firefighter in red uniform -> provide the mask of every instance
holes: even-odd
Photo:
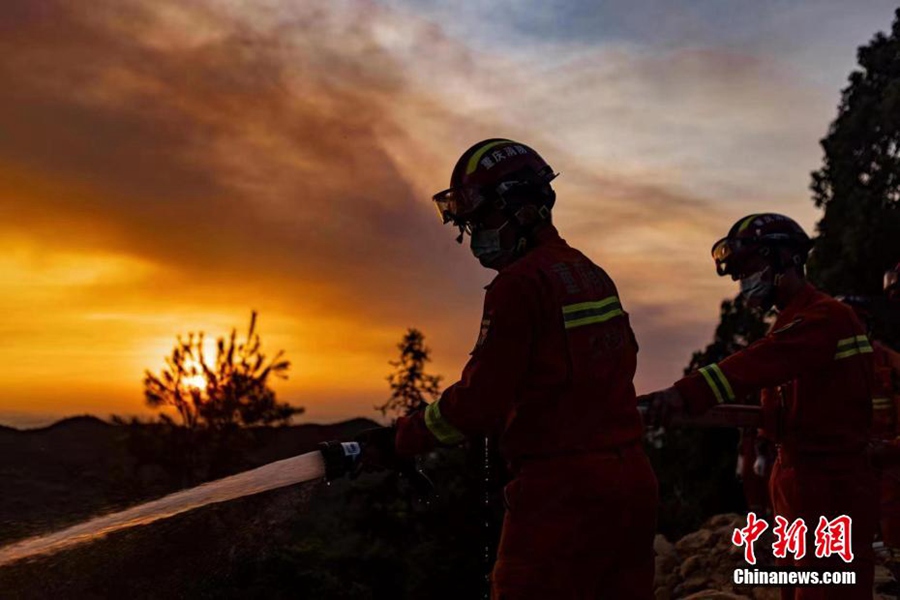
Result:
[[[875,383],[872,397],[873,419],[870,451],[879,481],[879,517],[881,537],[886,548],[890,551],[892,562],[900,557],[900,425],[897,420],[900,401],[900,355],[879,340],[872,339],[873,355],[875,366]],[[847,296],[840,299],[853,308],[860,320],[865,323],[871,339],[873,329],[872,324],[871,299],[859,296]]]
[[[749,305],[767,310],[775,305],[780,313],[767,336],[716,364],[711,364],[676,382],[672,388],[649,395],[651,421],[664,423],[680,412],[697,415],[720,403],[730,402],[753,391],[769,388],[763,397],[767,436],[777,444],[778,455],[769,483],[774,512],[792,522],[801,517],[808,527],[810,543],[821,516],[831,520],[843,515],[852,517],[851,548],[855,559],[848,565],[836,555],[818,560],[812,547],[800,561],[788,554],[787,564],[836,570],[851,569],[857,573],[855,586],[783,587],[783,599],[872,598],[874,570],[873,542],[877,504],[875,478],[866,453],[872,414],[873,369],[872,350],[864,328],[851,308],[821,292],[805,281],[804,267],[811,240],[793,220],[778,214],[755,214],[738,221],[712,249],[718,272],[739,281]]]
[[[483,266],[499,271],[487,289],[478,339],[460,379],[422,412],[397,420],[395,450],[399,456],[412,456],[442,445],[454,445],[471,436],[499,436],[500,450],[514,477],[504,490],[507,510],[492,579],[492,596],[495,600],[603,598],[646,600],[653,599],[654,554],[652,549],[658,499],[657,482],[641,446],[643,427],[632,382],[638,347],[613,280],[599,267],[560,238],[549,217],[556,196],[549,183],[556,175],[533,149],[508,139],[489,139],[470,147],[455,164],[449,189],[433,196],[443,219],[471,237],[470,249]]]
[[[889,566],[896,579],[900,579],[900,354],[880,340],[873,340],[876,381],[875,392],[873,396],[873,444],[872,451],[873,461],[878,469],[880,484],[880,529],[882,541],[890,556]],[[900,265],[885,272],[884,291],[890,308],[895,310],[900,302]],[[844,300],[855,308],[862,318],[871,318],[870,306],[857,297],[850,297]]]

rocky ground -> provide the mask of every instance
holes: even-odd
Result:
[[[746,566],[743,556],[743,548],[732,545],[731,538],[734,529],[746,526],[746,515],[726,514],[710,518],[696,531],[685,536],[673,544],[659,534],[656,539],[656,600],[780,600],[778,588],[741,586],[733,585],[732,576],[734,568]],[[898,595],[887,591],[897,587],[892,575],[884,565],[885,557],[879,555],[879,563],[876,569],[876,582],[873,600],[898,600]],[[774,561],[770,551],[773,538],[764,536],[755,546],[759,566],[773,565]]]

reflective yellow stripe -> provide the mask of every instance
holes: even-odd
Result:
[[[436,401],[427,406],[424,417],[425,423],[432,434],[441,442],[449,445],[458,443],[464,440],[465,436],[445,419],[441,415],[439,407],[439,401]]]
[[[466,174],[472,174],[477,168],[479,162],[485,153],[489,150],[499,145],[511,143],[511,140],[504,139],[487,144],[479,149],[471,156],[467,165],[467,169]]]
[[[738,232],[743,232],[757,216],[760,216],[757,214],[753,214],[746,218],[741,224],[738,229]]]
[[[699,370],[712,390],[718,402],[733,401],[735,397],[729,382],[717,364],[713,364],[702,368]]]
[[[610,304],[619,302],[618,296],[612,296],[599,301],[590,301],[564,306],[562,310],[564,314],[583,311],[583,310],[598,309],[606,307]]]
[[[562,307],[565,328],[569,329],[589,324],[605,322],[615,317],[624,315],[625,314],[621,307],[620,302],[617,296],[613,296],[597,301],[588,301],[570,305],[566,305]]]
[[[862,345],[869,346],[869,341],[867,335],[860,335],[854,337],[846,338],[839,341],[837,345],[838,349],[857,346],[858,345]]]
[[[873,352],[871,348],[863,349],[854,348],[843,352],[839,352],[834,356],[835,360],[837,360],[860,354]]]
[[[721,393],[718,388],[715,382],[704,367],[700,369],[700,372],[703,376],[712,390],[716,398],[718,403],[723,403],[723,399]]]
[[[732,401],[736,398],[728,380],[717,364],[711,365],[711,369],[723,387],[727,394],[728,401]]]
[[[866,335],[859,335],[857,336],[843,339],[838,342],[834,359],[838,360],[859,354],[872,353],[873,350]]]
[[[588,317],[571,321],[567,321],[565,325],[566,329],[570,329],[576,327],[596,323],[604,322],[614,317],[624,315],[624,313],[620,308],[603,315]]]

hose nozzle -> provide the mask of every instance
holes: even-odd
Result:
[[[331,481],[337,479],[354,471],[361,455],[362,451],[360,443],[355,441],[345,442],[333,441],[319,443],[318,448],[322,455],[324,460],[326,473],[325,476],[327,481]]]

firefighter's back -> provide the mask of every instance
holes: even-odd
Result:
[[[542,243],[509,268],[510,274],[529,279],[541,315],[533,325],[533,350],[526,379],[507,422],[500,444],[513,465],[515,477],[505,490],[507,513],[494,576],[496,597],[517,600],[537,598],[618,598],[624,600],[650,600],[653,596],[653,552],[658,494],[656,479],[641,445],[642,426],[632,381],[636,366],[637,344],[613,280],[599,267],[555,235],[545,235]]]
[[[510,271],[529,278],[537,295],[541,316],[534,325],[534,348],[528,375],[504,435],[503,444],[508,455],[526,458],[613,448],[639,443],[643,432],[633,384],[638,346],[626,312],[614,283],[606,272],[560,238],[554,237],[535,249],[512,266]]]

